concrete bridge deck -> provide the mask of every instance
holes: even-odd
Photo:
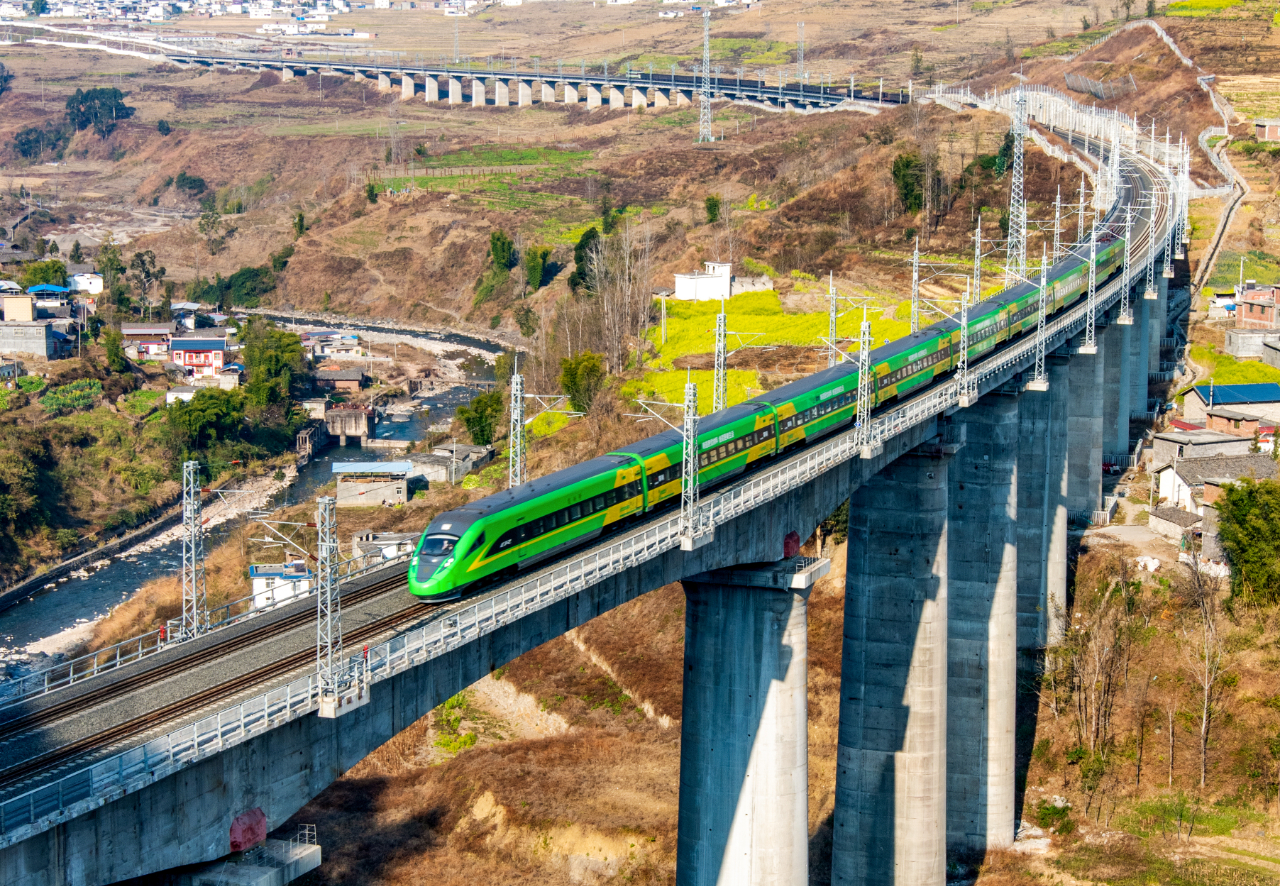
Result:
[[[371,701],[337,720],[308,716],[316,707],[306,663],[288,664],[290,655],[305,654],[314,636],[304,626],[152,688],[131,692],[9,739],[18,753],[51,752],[131,722],[137,711],[169,699],[179,706],[164,719],[116,736],[112,745],[73,753],[0,789],[0,879],[7,883],[103,883],[225,854],[227,829],[235,815],[260,806],[276,826],[363,756],[448,697],[523,652],[655,587],[703,573],[780,559],[786,533],[805,536],[851,495],[850,593],[866,590],[866,615],[900,594],[917,650],[937,657],[946,623],[981,656],[990,656],[986,625],[998,623],[1024,653],[1042,647],[1051,629],[1050,601],[1065,597],[1065,514],[1095,511],[1101,502],[1101,460],[1109,439],[1128,435],[1127,402],[1150,355],[1138,345],[1163,336],[1165,302],[1137,303],[1137,333],[1115,315],[1122,288],[1115,279],[1099,289],[1099,353],[1085,355],[1074,341],[1087,322],[1084,302],[1049,323],[1044,349],[1051,353],[1049,393],[1024,393],[1025,372],[1035,361],[1034,333],[1009,343],[974,368],[978,403],[962,410],[954,378],[877,412],[867,433],[848,430],[784,456],[704,497],[703,507],[716,527],[714,541],[692,552],[680,551],[676,516],[660,515],[521,579],[435,611],[405,612],[398,581],[343,614],[348,637],[369,626]],[[998,840],[1013,824],[995,760],[1005,751],[998,740],[978,771],[951,771],[939,733],[937,672],[903,661],[889,693],[924,692],[910,719],[899,728],[923,741],[919,765],[943,777],[953,802],[897,802],[870,783],[851,793],[848,779],[884,769],[895,757],[873,759],[842,711],[836,867],[856,882],[933,882],[948,841]],[[947,483],[946,462],[958,457],[969,466],[961,476],[990,476],[971,493],[968,508],[992,519],[964,548],[1035,550],[1027,562],[1003,560],[991,579],[992,563],[952,559],[954,599],[999,588],[994,597],[947,612],[946,527],[960,540],[968,530],[955,508],[967,500]],[[1059,441],[1025,452],[1024,474],[1046,478],[1012,496],[1007,446],[993,451],[988,443],[1023,421],[1032,441]],[[928,554],[886,585],[865,552],[895,547],[893,532]],[[1166,188],[1162,169],[1130,151],[1121,201]],[[1169,222],[1167,201],[1158,199],[1135,233],[1135,282],[1153,229],[1160,241]],[[679,882],[726,882],[708,856],[681,835],[690,848],[678,869]],[[989,667],[968,671],[980,703],[967,719],[979,724],[1007,716],[1013,703],[983,701]],[[860,679],[857,648],[846,643],[846,679]],[[871,650],[879,616],[855,627]],[[61,701],[51,696],[16,711],[24,717]],[[888,836],[866,844],[867,823],[874,820]],[[883,866],[905,852],[908,863],[896,876]],[[1009,575],[1029,573],[1011,603]],[[234,697],[198,695],[229,683]],[[979,442],[961,456],[970,424]],[[915,832],[923,848],[912,854],[904,839]],[[254,675],[256,690],[234,684],[240,675]],[[158,657],[137,664],[139,672],[166,664]],[[74,690],[89,694],[108,684],[89,682]],[[1012,646],[1001,646],[1004,665],[1013,661]],[[1013,512],[1026,514],[1009,530],[1010,501]],[[784,613],[766,599],[759,604],[781,618]],[[744,632],[758,619],[744,610]],[[978,728],[984,743],[998,733]]]

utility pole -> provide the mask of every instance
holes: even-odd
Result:
[[[204,563],[203,524],[202,518],[199,462],[186,460],[183,465],[183,537],[182,556],[183,606],[181,630],[183,639],[189,639],[205,633],[208,621],[206,587]]]
[[[459,46],[459,18],[454,18],[453,53],[453,60],[456,65],[460,61]]]
[[[1013,128],[1013,149],[1010,203],[1010,217],[1006,261],[1005,287],[1010,288],[1025,279],[1027,270],[1026,261],[1026,240],[1027,214],[1024,190],[1024,134],[1026,110],[1026,102],[1023,90],[1019,87],[1015,105]]]
[[[700,103],[699,126],[699,144],[713,141],[711,110],[711,67],[709,41],[710,19],[710,7],[709,3],[703,6],[703,34],[702,91]]]
[[[317,499],[317,637],[316,647],[320,716],[331,718],[339,716],[344,701],[340,696],[344,677],[342,660],[343,654],[338,567],[338,544],[336,532],[335,501],[333,497],[325,496]],[[367,701],[367,694],[361,691],[360,696]]]

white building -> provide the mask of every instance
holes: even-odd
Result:
[[[92,273],[82,273],[73,275],[70,279],[70,287],[71,291],[95,295],[103,292],[103,279],[100,274]]]
[[[310,591],[313,574],[301,561],[279,564],[251,564],[249,569],[250,573],[255,609],[263,609],[305,594]]]
[[[675,274],[675,298],[679,300],[702,301],[728,299],[731,294],[732,276],[730,263],[714,262],[706,262],[705,271],[686,274]]]

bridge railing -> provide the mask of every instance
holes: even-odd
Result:
[[[307,714],[319,707],[316,675],[310,674],[27,792],[0,805],[0,848],[20,841],[51,826],[174,773],[185,766]],[[385,680],[575,594],[608,577],[655,558],[679,546],[681,522],[676,514],[623,538],[389,640],[347,659],[347,674],[364,671],[370,684]],[[859,455],[862,430],[851,428],[786,462],[703,500],[702,513],[714,523],[724,523],[810,481],[834,465]],[[959,382],[953,379],[905,403],[873,417],[866,434],[872,444],[883,441],[959,405]],[[1006,346],[972,369],[976,385],[992,387],[1034,362],[1037,343],[1033,335]],[[1046,349],[1054,349],[1085,326],[1087,305],[1082,301],[1046,325]],[[1115,279],[1099,289],[1096,309],[1105,310],[1119,299],[1122,281]],[[1133,264],[1133,279],[1139,279],[1147,261],[1145,248]],[[1163,245],[1170,218],[1163,216],[1156,234]],[[1150,171],[1158,176],[1164,173],[1154,165]]]
[[[0,710],[26,700],[53,692],[102,674],[108,673],[193,638],[184,637],[180,620],[172,618],[164,627],[74,658],[62,661],[43,669],[0,683]],[[266,604],[262,602],[263,594],[251,594],[210,610],[208,631],[221,629],[314,595],[314,587],[276,600],[268,591]],[[339,566],[339,581],[347,581],[372,572],[407,562],[411,555],[406,553],[385,560],[379,551],[344,561]]]

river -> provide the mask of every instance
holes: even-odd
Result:
[[[0,679],[37,669],[51,656],[64,652],[88,638],[95,622],[153,578],[177,573],[181,566],[181,542],[176,540],[147,553],[131,554],[111,558],[110,564],[83,579],[67,578],[0,612]],[[314,499],[318,491],[332,480],[333,462],[396,460],[402,456],[399,448],[363,448],[357,445],[328,447],[300,469],[295,482],[286,487],[269,502],[272,509]],[[414,412],[407,420],[395,421],[389,416],[376,426],[376,439],[417,441],[425,438],[430,424],[450,419],[458,406],[469,402],[479,389],[460,385],[427,396],[419,401],[430,407],[430,412]],[[209,529],[205,536],[207,550],[222,541],[238,520]]]

